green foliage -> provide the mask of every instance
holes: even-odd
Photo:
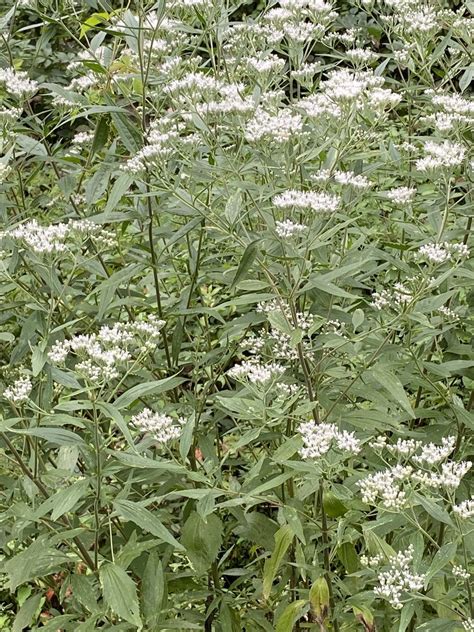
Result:
[[[1,53],[0,62],[1,371],[0,376],[0,630],[57,632],[203,630],[207,632],[443,632],[474,630],[472,445],[474,395],[472,222],[473,200],[472,2],[282,0],[278,3],[209,0],[121,3],[104,0],[0,0]]]

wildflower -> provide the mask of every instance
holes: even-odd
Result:
[[[443,437],[440,446],[433,443],[429,443],[422,446],[421,453],[413,457],[413,461],[419,464],[424,464],[432,466],[437,464],[448,457],[455,448],[456,439],[453,435],[449,437]],[[421,442],[418,442],[418,448]]]
[[[287,208],[310,209],[316,212],[325,213],[335,212],[339,206],[340,202],[340,198],[335,195],[322,192],[306,191],[288,190],[274,197],[272,201],[277,208]]]
[[[181,434],[185,419],[179,418],[176,422],[172,417],[159,413],[155,412],[148,408],[144,408],[139,414],[132,416],[131,423],[141,431],[150,433],[160,443],[165,443],[178,438]]]
[[[111,233],[102,229],[92,222],[85,220],[71,220],[67,223],[61,223],[45,226],[40,225],[36,220],[31,220],[13,229],[5,231],[0,234],[0,237],[9,237],[20,242],[37,254],[52,254],[64,252],[68,249],[68,243],[69,239],[91,237],[100,243],[107,246],[113,245],[113,239]]]
[[[453,576],[459,578],[463,580],[468,580],[470,577],[470,573],[463,567],[459,565],[454,565],[452,569],[452,572]]]
[[[466,151],[463,145],[445,140],[439,143],[429,141],[424,144],[425,157],[421,158],[416,161],[416,168],[420,171],[424,172],[426,171],[444,168],[453,168],[460,165],[464,159]]]
[[[27,401],[32,390],[32,384],[31,380],[29,376],[23,376],[15,381],[12,385],[6,388],[3,393],[3,396],[11,402],[15,404],[21,404]]]
[[[36,81],[29,79],[27,73],[23,71],[16,71],[10,67],[6,69],[0,69],[0,83],[4,83],[7,91],[17,97],[25,97],[30,95],[37,91],[39,85]]]
[[[462,622],[462,625],[465,631],[468,632],[474,632],[474,618],[469,618]]]
[[[245,361],[231,368],[227,373],[231,377],[238,380],[243,379],[256,384],[265,385],[281,376],[285,372],[285,367],[276,363],[261,364],[261,363],[254,361]]]
[[[439,313],[443,316],[449,319],[454,320],[459,320],[460,316],[453,310],[447,306],[441,306],[438,310]]]
[[[464,475],[472,468],[472,463],[468,461],[455,462],[451,461],[441,465],[441,472],[424,472],[414,471],[412,475],[413,479],[414,480],[430,488],[436,489],[444,487],[453,490],[458,488]]]
[[[416,194],[416,189],[408,187],[398,187],[388,191],[387,196],[392,202],[401,206],[410,204],[413,200]]]
[[[276,226],[275,230],[279,237],[286,239],[286,238],[290,238],[306,230],[307,226],[299,223],[296,223],[288,219],[282,221],[276,221]]]
[[[403,488],[403,482],[409,479],[413,472],[413,467],[397,465],[396,466],[371,474],[357,483],[360,489],[363,502],[370,504],[377,504],[379,500],[384,508],[395,510],[401,510],[407,505],[407,495]]]
[[[471,499],[466,500],[457,505],[453,506],[453,510],[460,518],[464,519],[468,519],[474,516],[474,496],[472,496]]]
[[[361,174],[355,174],[354,172],[350,171],[345,172],[341,171],[334,171],[334,180],[340,184],[346,185],[350,185],[358,189],[365,189],[371,186],[370,180]]]
[[[303,440],[304,446],[299,452],[303,459],[319,458],[325,455],[334,443],[341,451],[346,452],[350,455],[356,455],[361,451],[360,442],[355,436],[353,432],[341,431],[333,424],[323,423],[317,423],[313,421],[303,422],[297,429]]]
[[[400,609],[404,606],[401,601],[402,593],[422,590],[425,579],[424,575],[414,573],[410,566],[413,560],[414,548],[411,544],[406,551],[401,551],[389,558],[389,570],[378,573],[378,585],[374,589],[375,594],[387,599],[393,608]]]
[[[260,108],[256,110],[254,118],[250,120],[246,127],[245,134],[246,140],[253,143],[262,140],[266,140],[280,144],[286,142],[291,139],[294,135],[298,135],[303,129],[303,123],[301,115],[293,113],[289,108],[278,110],[276,114],[272,114]]]

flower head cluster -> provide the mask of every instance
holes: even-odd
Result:
[[[435,243],[425,244],[419,248],[419,255],[432,263],[439,264],[453,259],[459,259],[468,257],[470,253],[469,248],[463,243],[453,243],[445,242],[441,244]]]
[[[233,379],[246,381],[260,385],[267,385],[276,380],[284,373],[285,367],[276,363],[268,363],[264,364],[256,360],[252,360],[250,361],[245,361],[231,368],[227,373]]]
[[[321,213],[330,213],[334,212],[338,209],[340,202],[340,198],[335,195],[323,192],[288,190],[272,198],[273,204],[278,208],[289,209],[287,208],[308,209]]]
[[[439,169],[445,169],[454,168],[460,165],[464,159],[466,151],[464,145],[446,140],[438,143],[431,141],[426,142],[424,146],[425,156],[416,161],[416,168],[422,172]]]
[[[106,246],[113,245],[114,241],[111,233],[101,228],[96,224],[87,220],[70,220],[66,223],[61,223],[44,226],[39,224],[36,220],[31,220],[15,228],[0,233],[0,238],[8,237],[23,244],[37,254],[53,254],[63,252],[69,249],[75,242],[79,242],[86,238],[93,238],[96,243]]]
[[[298,431],[303,440],[304,446],[300,450],[300,454],[303,459],[310,459],[319,458],[325,455],[334,444],[340,450],[348,455],[356,455],[361,451],[360,441],[356,438],[354,433],[343,430],[339,430],[334,424],[324,423],[317,423],[311,420],[303,423],[298,427]]]
[[[27,73],[23,71],[16,71],[10,67],[6,69],[0,69],[0,83],[4,83],[7,91],[17,97],[25,97],[30,95],[37,91],[39,85],[36,81],[29,79]]]
[[[68,339],[55,342],[48,354],[50,361],[56,364],[63,363],[71,352],[79,359],[75,366],[76,370],[92,381],[111,380],[117,378],[120,374],[120,367],[133,357],[133,352],[137,353],[153,350],[158,343],[161,330],[165,322],[151,316],[146,320],[129,323],[116,323],[112,326],[103,326],[97,334],[78,335]]]
[[[392,189],[387,192],[387,198],[399,206],[403,206],[411,204],[416,194],[416,189],[408,187],[399,187]]]
[[[463,629],[464,627],[465,632],[474,632],[474,618],[469,618],[462,622]]]
[[[453,576],[458,578],[462,580],[468,580],[470,577],[470,573],[463,567],[459,565],[454,565],[452,569],[452,572]]]
[[[275,230],[278,236],[284,239],[290,238],[302,233],[307,229],[307,226],[299,223],[294,222],[289,219],[287,219],[279,222],[278,219],[275,223]]]
[[[371,474],[357,483],[360,489],[363,502],[370,504],[378,504],[379,501],[385,508],[393,510],[401,510],[407,505],[407,495],[403,488],[403,483],[412,475],[413,469],[411,466],[405,466],[397,465]]]
[[[459,94],[455,93],[447,94],[437,94],[433,92],[432,101],[433,105],[440,110],[435,113],[422,119],[434,125],[437,130],[442,133],[452,130],[456,126],[462,125],[465,126],[471,126],[474,122],[474,102],[465,98]]]
[[[394,284],[393,290],[384,289],[379,292],[375,292],[371,295],[373,299],[372,304],[375,309],[381,310],[387,307],[399,310],[401,309],[413,299],[413,291],[405,284],[398,282]]]
[[[374,589],[375,594],[386,599],[395,609],[401,609],[403,605],[401,599],[404,592],[409,592],[422,590],[426,576],[420,574],[414,573],[411,567],[413,560],[414,548],[411,544],[406,551],[401,551],[389,559],[389,569],[378,574],[378,585]]]
[[[470,499],[466,500],[457,505],[453,506],[453,510],[460,518],[465,519],[471,519],[474,515],[474,496]]]
[[[18,379],[10,386],[4,390],[3,395],[6,399],[15,404],[21,404],[27,401],[32,390],[32,384],[31,380],[29,376],[23,376]]]
[[[255,143],[261,140],[281,144],[301,135],[303,128],[303,121],[301,115],[295,113],[289,108],[283,108],[276,111],[276,113],[271,113],[262,108],[258,108],[255,112],[254,116],[248,123],[245,130],[245,137],[248,142]]]
[[[159,443],[166,443],[180,437],[185,420],[182,418],[175,420],[171,417],[167,415],[153,411],[149,408],[145,408],[139,413],[131,418],[131,423],[142,432],[150,433]]]

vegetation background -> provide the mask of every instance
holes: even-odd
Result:
[[[472,583],[474,506],[471,469],[474,396],[471,245],[473,174],[472,137],[473,3],[436,0],[282,0],[278,3],[201,0],[114,2],[95,0],[18,0],[1,3],[0,110],[1,323],[0,476],[0,629],[7,631],[170,630],[368,632],[450,632],[474,630]]]

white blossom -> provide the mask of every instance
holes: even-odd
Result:
[[[275,230],[279,237],[284,238],[282,239],[290,238],[303,232],[306,230],[307,226],[299,223],[294,222],[291,220],[287,219],[279,222],[278,219],[275,223],[276,227]]]
[[[140,413],[131,417],[131,423],[142,432],[147,432],[153,435],[154,439],[161,443],[166,443],[180,437],[185,420],[182,418],[175,420],[170,416],[160,413],[155,412],[148,408],[144,408]]]
[[[38,90],[39,84],[35,81],[28,78],[28,74],[23,71],[16,71],[10,67],[6,69],[0,69],[0,82],[5,84],[5,87],[8,92],[18,97],[25,97],[32,94]]]
[[[386,599],[396,609],[401,609],[403,606],[401,599],[404,592],[409,592],[422,590],[424,585],[425,576],[414,572],[410,566],[413,560],[414,549],[412,545],[405,551],[401,551],[389,558],[389,570],[378,573],[378,585],[374,589],[375,594]]]
[[[398,187],[387,191],[387,197],[394,203],[403,206],[410,204],[413,200],[416,194],[416,189],[408,187]]]
[[[289,209],[287,208],[309,209],[321,213],[331,213],[336,211],[340,204],[340,197],[336,195],[323,192],[288,190],[275,196],[272,200],[273,204],[278,208]]]
[[[285,372],[285,367],[276,363],[272,363],[262,364],[256,361],[245,361],[240,364],[236,365],[226,373],[231,377],[238,380],[243,380],[258,384],[265,385],[278,378]]]
[[[2,395],[8,400],[15,404],[21,404],[27,401],[32,390],[32,384],[31,380],[29,376],[24,376],[19,378],[10,386],[5,389]]]
[[[460,518],[464,519],[468,519],[474,517],[474,496],[472,496],[471,499],[466,500],[457,505],[453,506],[453,510]]]
[[[466,151],[464,145],[446,140],[438,143],[431,141],[426,142],[424,146],[425,156],[416,161],[416,168],[420,171],[425,172],[431,170],[446,168],[453,168],[460,165],[464,159]]]
[[[300,449],[300,455],[305,459],[319,458],[327,453],[334,443],[338,449],[351,455],[355,455],[359,453],[361,448],[360,442],[355,436],[353,432],[341,431],[334,424],[324,423],[317,423],[313,420],[300,424],[297,430],[303,439],[304,447]]]

